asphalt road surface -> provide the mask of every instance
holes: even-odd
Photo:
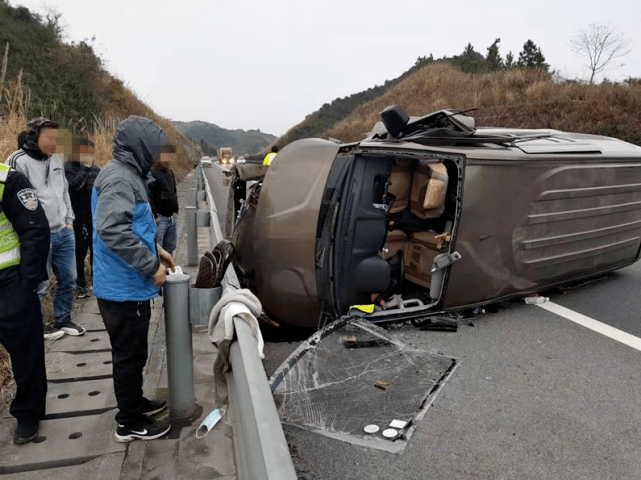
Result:
[[[641,479],[641,343],[641,262],[590,283],[547,292],[550,302],[540,305],[527,305],[520,299],[490,307],[485,314],[465,320],[456,332],[422,331],[407,325],[388,331],[408,345],[457,358],[460,363],[423,418],[403,454],[393,454],[332,439],[292,426],[283,426],[300,480],[411,479],[551,479]],[[284,335],[266,331],[266,371],[271,374],[304,337],[300,332]],[[206,172],[219,200],[226,201],[220,168],[213,167]],[[565,306],[560,315],[547,309]]]

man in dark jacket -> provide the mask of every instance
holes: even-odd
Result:
[[[76,294],[79,299],[90,295],[85,276],[85,260],[88,250],[90,254],[90,263],[93,263],[93,252],[92,239],[93,233],[91,209],[91,196],[94,182],[100,170],[94,163],[94,144],[86,137],[74,136],[72,142],[72,149],[71,160],[65,163],[65,173],[68,184],[69,194],[75,217],[73,225],[74,230],[76,267],[77,274],[76,285]]]
[[[60,335],[59,331],[74,336],[84,335],[85,331],[83,327],[74,323],[71,318],[76,276],[75,257],[75,243],[73,231],[74,213],[71,204],[62,160],[56,155],[58,124],[41,116],[28,122],[26,132],[25,143],[17,155],[11,159],[16,170],[24,174],[32,184],[49,222],[50,232],[50,255],[47,268],[54,273],[57,281],[54,299],[54,325],[46,325],[44,331],[45,338]],[[38,286],[38,295],[42,303],[48,292],[50,283],[48,278]]]
[[[177,221],[179,209],[175,177],[173,172],[170,168],[175,159],[175,147],[172,145],[167,145],[161,149],[159,161],[155,163],[151,170],[151,173],[154,179],[149,185],[149,189],[151,194],[155,210],[158,216],[156,242],[172,256],[177,244]]]
[[[47,385],[44,354],[43,323],[36,288],[40,282],[47,278],[46,267],[50,240],[49,223],[35,191],[25,176],[6,165],[0,164],[0,340],[11,357],[13,372],[17,387],[16,395],[9,410],[18,422],[13,441],[17,444],[27,443],[37,437],[40,421],[45,413]]]
[[[93,287],[99,309],[108,332],[112,348],[113,379],[118,408],[115,438],[117,442],[127,442],[137,439],[149,440],[161,437],[170,430],[169,421],[155,420],[149,417],[166,409],[167,402],[150,400],[142,397],[143,371],[148,355],[147,339],[151,312],[151,300],[159,295],[159,287],[165,283],[167,268],[175,267],[170,255],[155,242],[156,228],[147,192],[146,182],[151,165],[159,156],[161,148],[168,143],[167,134],[148,118],[132,116],[119,124],[113,137],[113,158],[101,171],[95,181],[92,196],[94,258]]]

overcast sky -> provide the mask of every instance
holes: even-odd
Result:
[[[106,62],[108,70],[122,80],[161,116],[180,121],[202,120],[230,129],[256,129],[276,135],[282,134],[325,103],[383,83],[398,76],[412,66],[418,57],[433,54],[435,58],[460,54],[469,41],[484,56],[495,38],[500,38],[499,51],[503,58],[510,50],[517,57],[525,42],[531,38],[541,49],[551,67],[565,76],[587,78],[587,70],[581,66],[584,60],[572,53],[569,41],[580,30],[595,22],[608,23],[631,40],[632,52],[623,59],[624,67],[605,72],[610,80],[641,76],[641,8],[636,0],[544,0],[520,2],[514,0],[454,1],[436,2],[428,0],[329,0],[312,4],[299,0],[57,0],[48,3],[41,0],[10,0],[11,6],[23,5],[38,12],[50,4],[61,13],[69,42],[95,37],[95,50]]]

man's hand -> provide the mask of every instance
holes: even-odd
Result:
[[[73,230],[73,224],[66,224],[66,228],[68,228],[72,230]]]
[[[157,248],[161,264],[165,265],[165,267],[173,269],[175,268],[175,264],[174,261],[167,251],[164,250],[161,246],[157,244]]]
[[[157,271],[153,276],[154,280],[154,284],[156,287],[160,287],[164,284],[166,280],[166,276],[167,268],[163,263],[160,263]]]

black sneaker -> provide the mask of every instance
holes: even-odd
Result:
[[[82,287],[77,287],[76,292],[76,296],[78,299],[90,297],[92,295],[91,290],[90,288]]]
[[[66,333],[63,331],[51,324],[46,324],[44,327],[44,338],[47,339],[51,339],[55,340],[61,338]]]
[[[143,403],[143,408],[142,412],[146,417],[150,417],[159,413],[163,411],[167,408],[167,400],[150,400],[143,397],[142,401]]]
[[[33,422],[26,422],[24,423],[19,423],[14,434],[13,439],[13,443],[17,445],[24,444],[30,442],[37,437],[39,429],[39,422],[31,423]]]
[[[63,331],[63,332],[72,336],[79,336],[83,335],[86,331],[83,327],[74,323],[70,320],[66,320],[65,322],[59,324],[55,324],[54,327],[58,329]]]
[[[136,439],[147,440],[151,440],[159,438],[168,433],[171,427],[169,420],[168,418],[162,421],[146,418],[139,423],[129,426],[121,425],[119,424],[115,433],[115,441],[122,443],[130,442]]]

